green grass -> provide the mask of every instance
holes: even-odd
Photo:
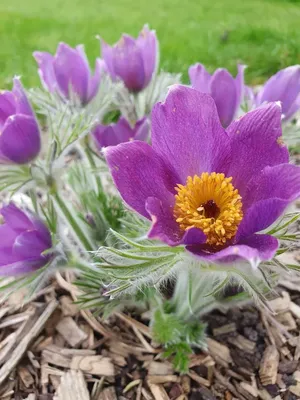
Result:
[[[39,81],[32,54],[33,50],[44,50],[54,52],[59,41],[64,41],[72,45],[84,43],[91,62],[99,55],[99,43],[94,37],[98,34],[111,43],[115,42],[121,33],[125,32],[136,35],[146,21],[157,31],[161,47],[161,65],[165,70],[182,72],[186,80],[189,65],[198,61],[203,63],[211,70],[220,67],[225,67],[235,74],[237,61],[248,64],[247,77],[248,82],[258,82],[282,68],[291,64],[300,63],[300,1],[266,0],[104,0],[0,0],[0,87],[10,87],[12,77],[16,74],[23,76],[23,80],[27,86],[36,86]]]

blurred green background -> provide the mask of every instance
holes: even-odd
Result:
[[[161,51],[161,65],[163,69],[175,72],[182,72],[186,81],[188,65],[198,61],[203,63],[212,71],[219,67],[227,67],[232,73],[236,73],[236,62],[242,62],[248,65],[247,78],[248,83],[258,83],[281,68],[300,62],[300,0],[173,0],[112,0],[108,1],[98,0],[0,0],[0,33],[1,37],[0,56],[0,83],[2,88],[10,88],[11,79],[15,74],[22,75],[24,83],[28,86],[36,86],[39,82],[35,62],[31,55],[34,50],[54,52],[59,41],[64,41],[72,45],[84,43],[92,66],[96,56],[99,56],[99,43],[95,36],[100,35],[109,43],[115,42],[123,31],[136,36],[144,23],[149,23],[151,28],[156,29],[160,41]]]

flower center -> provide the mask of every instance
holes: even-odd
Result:
[[[214,172],[210,174],[205,172],[200,176],[196,175],[193,177],[189,176],[185,186],[178,184],[176,188],[177,194],[175,198],[174,215],[179,225],[182,230],[187,230],[193,227],[199,228],[206,234],[207,238],[206,243],[215,246],[223,246],[227,241],[235,236],[239,225],[243,217],[241,196],[231,183],[232,177],[226,178],[224,174]]]

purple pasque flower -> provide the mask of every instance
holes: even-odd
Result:
[[[48,229],[40,219],[31,213],[23,211],[12,203],[0,209],[0,213],[5,221],[0,227],[0,235],[1,239],[0,246],[0,276],[13,276],[27,273],[38,269],[46,265],[50,260],[52,256],[43,254],[44,252],[52,247],[51,235]]]
[[[209,74],[203,65],[198,63],[189,68],[189,75],[192,87],[201,92],[210,94],[213,98],[217,107],[219,117],[223,126],[226,127],[231,123],[236,116],[239,108],[243,100],[244,90],[244,75],[245,65],[238,65],[238,73],[235,79],[226,69],[217,69],[213,75]]]
[[[125,202],[133,209],[144,217],[152,220],[152,227],[148,234],[149,238],[158,239],[172,246],[185,245],[188,250],[205,261],[221,263],[245,259],[255,266],[262,260],[268,260],[273,257],[278,247],[278,239],[262,232],[269,227],[283,212],[288,205],[300,195],[300,167],[289,164],[289,154],[281,139],[281,109],[279,103],[270,103],[246,114],[234,122],[225,131],[220,122],[216,106],[212,97],[194,89],[178,85],[173,85],[164,103],[159,103],[153,108],[151,125],[152,137],[152,147],[146,143],[135,141],[107,148],[104,152],[115,183]]]
[[[147,118],[145,117],[140,120],[132,127],[129,123],[124,117],[120,117],[117,123],[112,123],[108,125],[97,125],[92,132],[93,137],[96,145],[100,150],[105,147],[110,146],[114,146],[124,142],[127,142],[133,140],[139,140],[144,141],[148,138],[149,134],[149,123]]]
[[[257,107],[266,102],[280,101],[282,106],[282,110],[283,118],[286,120],[290,119],[300,108],[300,65],[294,65],[281,70],[271,77],[264,85],[256,95],[254,101]]]
[[[102,56],[106,64],[108,72],[113,80],[120,78],[131,92],[138,92],[144,89],[149,83],[155,71],[158,60],[158,43],[155,31],[149,29],[146,24],[136,39],[126,34],[124,34],[121,38],[113,47],[101,40]]]
[[[25,164],[31,161],[37,156],[40,151],[41,145],[40,130],[36,118],[25,93],[19,78],[14,78],[13,91],[4,91],[0,93],[0,164]]]
[[[38,71],[43,85],[48,91],[53,92],[57,91],[66,98],[70,98],[70,91],[76,94],[84,105],[91,101],[97,93],[99,88],[102,73],[105,69],[105,63],[100,59],[96,60],[94,75],[92,75],[87,57],[83,45],[79,45],[73,48],[66,44],[61,42],[57,48],[56,54],[53,57],[50,53],[37,51],[32,54],[37,62],[39,67]]]

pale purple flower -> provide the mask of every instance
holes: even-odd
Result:
[[[0,276],[13,276],[27,273],[38,269],[44,266],[51,260],[51,255],[43,253],[52,247],[51,235],[48,229],[38,217],[28,212],[23,211],[17,207],[12,202],[9,205],[2,208],[0,212],[5,222],[0,227]]]
[[[41,52],[37,51],[32,54],[37,62],[39,67],[38,71],[43,85],[48,91],[53,92],[57,91],[66,98],[70,98],[70,91],[76,94],[84,105],[93,99],[97,93],[99,88],[102,73],[105,69],[105,63],[100,59],[96,60],[94,75],[91,72],[89,63],[85,53],[83,45],[79,45],[73,48],[64,43],[59,43],[56,53],[54,56],[47,52]]]
[[[203,93],[209,93],[213,98],[217,107],[219,117],[223,126],[226,127],[231,123],[236,116],[243,99],[244,91],[244,73],[245,65],[238,65],[238,73],[235,78],[225,69],[217,69],[213,75],[209,74],[203,65],[198,63],[189,68],[189,75],[192,87]]]
[[[282,110],[283,118],[286,120],[290,119],[300,108],[300,65],[294,65],[281,70],[271,77],[264,85],[260,90],[255,97],[254,102],[257,107],[266,102],[280,101],[282,106]]]
[[[40,131],[36,118],[19,79],[14,77],[13,91],[4,91],[0,93],[0,164],[24,164],[30,162],[37,156],[40,151],[41,146]]]
[[[148,26],[144,26],[137,39],[125,34],[121,38],[113,47],[101,40],[102,56],[106,64],[108,72],[113,80],[118,78],[122,80],[127,88],[131,91],[136,92],[143,90],[149,83],[156,69],[158,57],[158,43],[155,31],[149,30]]]
[[[146,117],[136,122],[136,123],[132,128],[129,123],[124,117],[120,117],[117,123],[112,123],[108,125],[104,125],[100,124],[96,126],[92,132],[93,137],[96,145],[98,149],[109,146],[114,146],[121,143],[126,142],[133,140],[138,140],[145,141],[149,136],[149,123]]]
[[[288,150],[282,143],[281,116],[281,106],[277,103],[270,103],[246,114],[234,122],[225,130],[221,125],[215,103],[211,96],[190,88],[178,85],[173,85],[164,103],[157,103],[152,112],[151,128],[152,146],[144,142],[134,141],[106,148],[104,152],[115,183],[125,202],[134,210],[152,222],[152,228],[148,234],[149,238],[158,239],[172,246],[185,245],[187,250],[204,261],[223,263],[247,260],[255,267],[262,260],[269,260],[274,256],[279,245],[277,238],[263,232],[280,217],[288,205],[300,196],[300,167],[290,164]]]

